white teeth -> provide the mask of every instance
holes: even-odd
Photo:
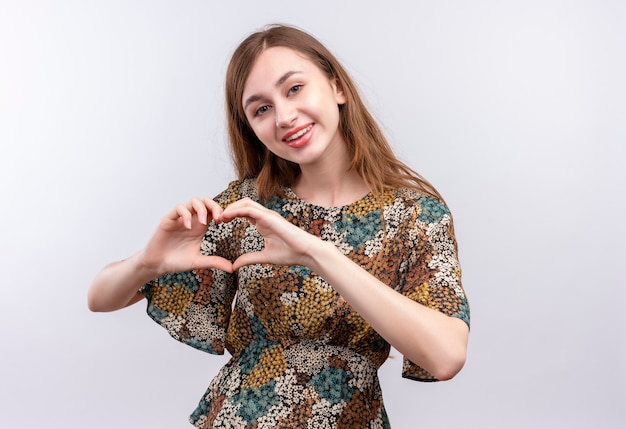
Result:
[[[308,132],[312,127],[312,125],[309,125],[309,126],[301,130],[295,134],[286,139],[287,142],[295,140],[299,138]]]

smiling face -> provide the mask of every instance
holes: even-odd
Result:
[[[331,79],[317,66],[303,55],[291,49],[283,47],[273,47],[264,50],[257,58],[245,83],[242,100],[246,117],[253,131],[266,148],[279,157],[297,163],[304,169],[308,166],[323,164],[327,167],[331,164],[346,163],[346,148],[339,130],[339,105],[345,103],[346,99],[335,79]]]

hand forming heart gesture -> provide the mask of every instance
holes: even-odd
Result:
[[[260,263],[283,265],[305,265],[307,261],[307,250],[312,240],[316,238],[287,221],[278,214],[247,198],[234,202],[224,210],[210,198],[199,199],[194,198],[187,203],[177,206],[161,220],[159,226],[143,252],[143,263],[159,274],[178,272],[200,268],[216,268],[229,272],[237,270],[243,266]],[[229,222],[238,217],[247,219],[254,225],[266,241],[263,251],[241,255],[236,261],[231,261],[219,256],[205,256],[200,253],[200,247],[208,224],[212,219],[218,222]]]
[[[222,214],[222,209],[216,202],[209,198],[199,199],[194,197],[186,204],[177,206],[162,219],[156,231],[147,245],[143,254],[143,264],[159,274],[179,272],[191,269],[204,268],[217,268],[230,273],[233,269],[231,261],[218,256],[205,256],[200,253],[200,246],[208,225],[211,219],[216,219]]]
[[[276,212],[268,209],[248,198],[244,198],[229,205],[217,219],[219,221],[228,222],[238,217],[247,219],[253,224],[264,239],[264,249],[259,252],[248,253],[240,256],[233,264],[233,270],[237,270],[243,266],[260,263],[266,263],[280,265],[308,265],[307,252],[313,241],[319,239],[287,221]]]

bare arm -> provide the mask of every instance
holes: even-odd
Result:
[[[125,260],[109,264],[102,269],[97,275],[93,281],[88,293],[88,306],[91,311],[101,312],[112,311],[131,305],[141,300],[142,294],[138,291],[142,285],[158,277],[158,272],[143,265],[142,260],[142,250],[131,257]]]
[[[201,200],[194,198],[185,205],[179,205],[164,217],[146,247],[128,259],[107,265],[97,275],[90,286],[88,296],[88,306],[93,311],[115,311],[139,301],[143,295],[138,291],[142,285],[166,273],[174,273],[199,268],[218,268],[228,272],[232,271],[232,263],[218,256],[205,256],[200,254],[200,246],[210,220],[221,214],[222,210],[216,202],[208,198]]]
[[[344,255],[331,243],[320,240],[310,248],[309,255],[311,259],[309,267],[328,281],[355,310],[384,338],[407,358],[428,371],[439,380],[448,380],[459,372],[465,363],[469,329],[465,322],[457,318],[446,315],[412,300],[384,284]]]

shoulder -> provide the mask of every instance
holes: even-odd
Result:
[[[255,201],[259,200],[257,187],[255,179],[247,179],[243,180],[235,180],[229,183],[227,188],[216,196],[215,199],[223,208],[236,201],[243,198],[249,198]]]
[[[451,218],[451,213],[445,202],[439,198],[416,189],[402,187],[389,192],[393,197],[386,202],[393,201],[391,204],[385,204],[386,208],[396,211],[402,211],[405,217],[411,218],[418,222],[426,225],[440,222],[447,218]]]

